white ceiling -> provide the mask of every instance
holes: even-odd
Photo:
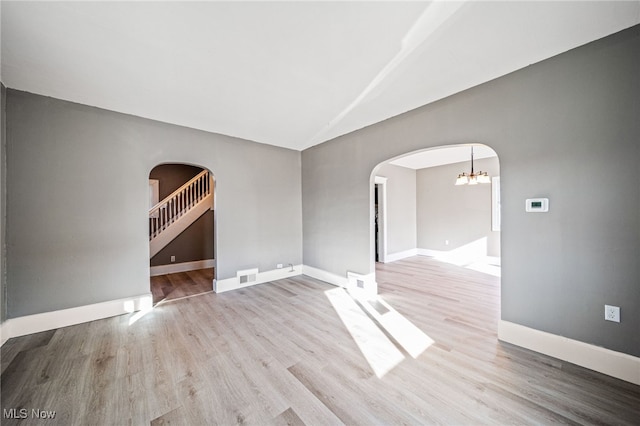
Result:
[[[449,164],[463,162],[470,162],[471,158],[471,145],[461,145],[457,146],[451,146],[428,150],[402,157],[389,162],[391,164],[415,170]],[[486,158],[496,157],[497,153],[489,147],[484,145],[473,145],[473,152],[474,160]]]
[[[16,2],[1,1],[1,79],[8,87],[255,141],[300,150],[388,118],[500,76],[640,22],[640,1],[559,1],[311,2]]]

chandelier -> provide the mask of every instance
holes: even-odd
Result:
[[[473,146],[471,146],[471,171],[469,175],[463,172],[464,173],[459,174],[456,180],[455,185],[464,185],[466,184],[471,185],[475,185],[479,183],[490,183],[491,181],[490,177],[488,176],[487,172],[478,171],[477,173],[474,172],[473,153]]]

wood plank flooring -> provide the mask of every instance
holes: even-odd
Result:
[[[156,276],[150,278],[151,291],[154,305],[163,301],[169,301],[195,295],[213,291],[213,284],[214,272],[213,268],[209,268],[199,270]]]
[[[28,419],[2,419],[2,424],[146,425],[181,424],[367,425],[390,424],[640,424],[640,387],[554,359],[497,341],[496,332],[499,315],[499,278],[421,257],[416,257],[380,266],[377,273],[381,299],[369,306],[386,317],[362,309],[367,302],[355,302],[342,289],[302,276],[220,294],[209,293],[162,303],[145,315],[130,314],[9,340],[2,348],[1,409],[29,409]],[[389,317],[410,322],[435,342],[414,359],[393,327],[381,325]],[[30,417],[32,408],[57,411],[54,419],[43,421]],[[381,373],[374,364],[387,361],[381,354],[395,354],[398,361]]]

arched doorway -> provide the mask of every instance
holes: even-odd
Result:
[[[209,170],[194,165],[174,163],[165,163],[154,167],[149,174],[149,233],[150,255],[150,285],[154,304],[212,291],[215,277],[215,182],[213,174]]]
[[[479,143],[435,148],[409,153],[381,163],[372,171],[372,258],[377,262],[386,263],[417,255],[432,256],[458,265],[482,262],[499,267],[500,251],[500,173],[497,153],[488,146]],[[485,173],[478,181],[462,185],[456,180],[459,175],[468,177],[473,171],[475,178],[479,171]]]

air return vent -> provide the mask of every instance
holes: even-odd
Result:
[[[244,284],[254,282],[257,280],[257,275],[259,271],[257,267],[253,269],[243,270],[237,271],[237,276],[240,284]]]

